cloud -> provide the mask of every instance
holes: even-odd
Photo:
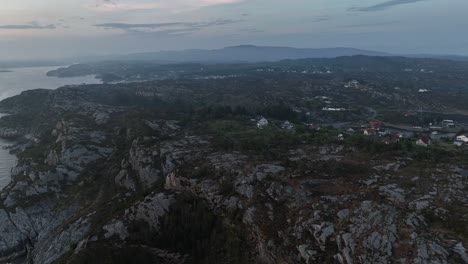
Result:
[[[237,23],[244,20],[219,19],[214,21],[204,22],[179,22],[157,23],[129,24],[131,23],[109,23],[97,24],[93,26],[106,29],[115,29],[133,33],[142,32],[155,32],[156,29],[158,33],[163,31],[170,34],[190,33],[196,31],[206,28],[225,25]]]
[[[238,3],[244,1],[242,0],[201,0],[199,1],[195,1],[195,2],[198,2],[198,6],[210,6],[214,5],[231,4]],[[186,2],[194,2],[194,1],[185,1]]]
[[[349,28],[353,28],[370,27],[380,26],[396,24],[399,22],[397,21],[387,21],[389,22],[384,22],[368,23],[356,24],[346,25],[342,27]]]
[[[76,21],[84,21],[85,19],[84,17],[78,16],[73,16],[69,17],[65,17],[59,20],[59,22],[63,22]]]
[[[124,30],[139,29],[153,29],[169,27],[182,26],[189,26],[193,24],[191,23],[177,22],[174,22],[170,23],[160,23],[144,24],[140,24],[118,23],[106,23],[93,25],[96,27],[108,29],[120,29]]]
[[[53,24],[46,25],[42,25],[35,21],[25,24],[7,25],[0,25],[0,29],[7,30],[28,30],[35,29],[37,30],[48,29],[52,30],[57,28],[57,26]]]
[[[355,11],[370,12],[381,11],[395,6],[402,5],[410,4],[423,1],[428,1],[426,0],[391,0],[382,3],[366,7],[356,8],[351,8],[350,11]]]
[[[183,29],[170,29],[157,31],[151,32],[147,32],[136,30],[129,30],[128,29],[127,34],[132,35],[132,34],[137,35],[146,34],[144,35],[155,37],[176,37],[180,36],[189,35],[195,32],[200,30],[201,29],[193,28],[185,28]]]
[[[260,29],[252,28],[247,28],[240,30],[240,31],[253,34],[256,33],[264,33],[265,31]]]
[[[182,10],[188,8],[199,8],[218,5],[239,3],[246,0],[182,0],[160,1],[152,1],[146,0],[135,3],[134,1],[124,0],[93,0],[93,4],[91,5],[91,9],[100,12],[108,12],[131,11],[145,10],[160,9],[165,9]]]
[[[330,20],[330,17],[326,16],[321,16],[316,18],[315,17],[314,22],[321,22]]]
[[[109,1],[104,1],[104,3],[99,3],[93,6],[92,9],[96,11],[103,12],[107,12],[128,11],[148,10],[160,8],[164,5],[157,3],[152,3],[130,4],[125,4],[117,3]]]

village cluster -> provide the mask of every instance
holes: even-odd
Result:
[[[421,127],[413,127],[413,130],[404,130],[385,126],[381,121],[372,121],[366,125],[355,126],[351,125],[345,128],[342,128],[342,133],[337,136],[337,140],[344,140],[345,137],[353,134],[360,133],[377,141],[387,144],[391,144],[398,143],[402,138],[413,139],[416,145],[423,147],[429,147],[434,141],[443,139],[448,140],[453,140],[453,144],[458,147],[462,147],[468,144],[468,138],[467,134],[460,134],[448,132],[444,129],[451,129],[455,128],[455,122],[452,120],[443,120],[439,126],[431,124],[425,129]],[[258,119],[253,119],[250,121],[255,121],[258,129],[263,129],[273,124],[266,117],[261,117]],[[287,121],[275,123],[280,128],[284,130],[292,131],[295,126],[291,121],[285,120]],[[303,125],[308,129],[314,131],[319,131],[322,129],[321,125],[317,124],[304,123]]]

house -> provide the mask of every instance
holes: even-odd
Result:
[[[269,123],[268,120],[263,117],[257,122],[257,128],[262,128],[268,126]]]
[[[294,126],[290,121],[285,121],[282,125],[281,127],[282,129],[291,130],[295,127]]]
[[[466,142],[456,140],[456,142],[455,140],[453,144],[456,146],[460,147],[464,145],[465,143]]]
[[[439,126],[430,125],[432,126],[428,127],[432,130],[437,131],[439,131],[443,129],[443,127]]]
[[[340,141],[344,141],[344,135],[343,134],[339,134],[337,137],[338,140]]]
[[[380,128],[382,125],[383,124],[379,121],[372,121],[371,124],[372,128]]]
[[[421,93],[426,93],[430,92],[430,90],[424,89],[419,89],[418,92]]]
[[[344,85],[345,88],[358,88],[359,84],[360,83],[356,80],[353,80]]]
[[[383,143],[385,143],[387,145],[391,144],[398,143],[402,137],[403,136],[397,133],[393,133],[391,134],[386,134],[384,138]]]
[[[343,108],[328,107],[324,107],[323,106],[322,111],[344,111],[347,109]]]
[[[373,128],[366,128],[364,131],[364,135],[368,136],[377,134],[377,130]]]
[[[457,136],[456,139],[456,140],[464,143],[468,143],[468,137],[465,135],[459,135],[461,136]]]
[[[388,135],[390,133],[386,130],[384,129],[377,129],[379,128],[375,129],[378,131],[378,134],[384,136],[384,135]]]
[[[331,100],[331,98],[326,96],[315,96],[316,99],[329,100]]]
[[[320,125],[314,124],[310,124],[306,126],[309,128],[308,129],[316,131],[320,131],[321,129]]]
[[[391,140],[394,142],[399,142],[400,140],[403,136],[397,133],[393,133],[392,135],[391,133]]]
[[[453,127],[455,126],[455,122],[452,120],[443,120],[442,123],[445,127]]]
[[[429,137],[424,137],[426,136],[422,137],[421,137],[416,140],[416,145],[424,147],[426,147],[430,145],[432,141],[431,140]]]

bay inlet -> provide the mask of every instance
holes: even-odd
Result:
[[[46,75],[49,71],[57,69],[59,67],[34,67],[32,68],[19,68],[7,69],[3,72],[0,72],[0,100],[20,94],[23,91],[41,88],[44,89],[55,89],[67,85],[90,84],[96,84],[103,83],[99,80],[94,78],[94,76],[89,76],[66,78],[49,77]]]

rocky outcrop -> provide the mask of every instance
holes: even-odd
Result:
[[[7,211],[1,209],[0,212],[0,247],[1,257],[5,257],[10,255],[19,255],[23,254],[26,250],[26,246],[28,243],[28,237],[19,230],[12,221]]]
[[[352,216],[349,220],[351,223],[347,232],[341,232],[337,237],[337,241],[339,252],[335,258],[341,263],[351,264],[352,263],[388,263],[392,261],[393,257],[393,248],[395,243],[398,239],[398,231],[397,229],[398,215],[395,209],[389,206],[379,205],[374,204],[370,201],[365,201],[353,212]]]
[[[129,158],[129,163],[136,174],[137,179],[145,188],[149,188],[153,186],[153,184],[162,178],[162,173],[160,168],[160,163],[159,158],[160,154],[158,150],[151,147],[144,147],[145,141],[140,142],[140,140],[135,140],[132,144],[130,151]],[[152,139],[146,139],[150,141]]]
[[[102,227],[105,239],[115,238],[116,237],[121,240],[127,239],[130,235],[129,227],[134,224],[141,224],[141,222],[146,223],[153,232],[158,230],[160,218],[166,214],[171,204],[174,203],[174,197],[171,195],[166,195],[162,193],[153,193],[144,198],[143,201],[137,203],[124,211],[123,215],[118,217]]]
[[[189,213],[202,215],[200,227],[215,218],[245,245],[254,263],[430,263],[466,263],[468,259],[465,240],[467,217],[466,178],[451,164],[429,164],[425,171],[417,161],[401,157],[362,155],[357,149],[338,142],[332,144],[300,142],[270,156],[248,151],[240,152],[217,148],[212,137],[171,120],[157,119],[156,114],[117,105],[118,100],[95,87],[84,89],[74,87],[45,93],[52,106],[46,112],[50,121],[30,131],[42,131],[31,136],[19,151],[19,162],[12,175],[13,181],[0,193],[0,263],[22,258],[31,263],[47,263],[81,257],[96,249],[114,253],[129,249],[147,254],[166,263],[189,263],[189,253],[175,247],[151,246],[176,217],[191,219]],[[140,91],[161,91],[156,88],[145,88]],[[116,98],[129,94],[122,89]],[[190,202],[180,203],[184,198]]]

